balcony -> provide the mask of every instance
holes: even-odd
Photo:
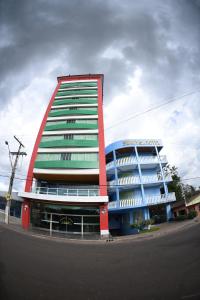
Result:
[[[49,201],[47,202],[57,203],[55,202],[64,203],[83,203],[87,204],[98,203],[107,203],[108,201],[108,196],[100,196],[99,188],[94,185],[93,188],[83,187],[72,186],[64,188],[59,188],[39,187],[33,188],[32,191],[28,192],[19,192],[18,195],[23,198],[29,199],[42,202]]]
[[[117,209],[122,208],[129,208],[140,207],[156,205],[165,203],[172,202],[176,200],[175,195],[175,193],[167,193],[169,194],[164,194],[152,196],[146,196],[145,198],[145,202],[142,201],[142,198],[138,198],[124,199],[119,201],[119,205],[118,207],[118,202],[116,201],[109,202],[108,205],[109,210]]]
[[[160,176],[154,175],[156,176],[142,176],[142,182],[140,181],[140,177],[138,176],[131,176],[123,177],[117,180],[113,180],[109,182],[108,183],[109,187],[112,188],[116,186],[134,185],[141,184],[151,184],[163,182],[162,176],[158,175]],[[173,180],[172,179],[171,176],[165,176],[163,180],[168,182]]]
[[[167,193],[169,194],[164,194],[153,196],[148,196],[146,197],[146,201],[148,206],[164,203],[176,201],[175,193]]]
[[[95,188],[96,189],[87,189],[81,188],[83,189],[73,188],[54,188],[42,187],[32,188],[32,193],[41,194],[51,195],[62,196],[81,196],[88,197],[95,196],[99,196],[99,189]]]
[[[116,167],[120,167],[129,165],[138,164],[138,163],[143,164],[158,164],[159,162],[159,160],[157,156],[140,156],[137,161],[137,159],[136,156],[131,156],[127,157],[124,157],[116,160]],[[114,168],[115,166],[114,160],[106,165],[106,169],[108,170]],[[165,155],[161,156],[160,157],[160,162],[163,163],[167,163],[167,159]]]

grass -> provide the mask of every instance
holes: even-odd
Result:
[[[149,229],[140,230],[139,234],[140,233],[148,233],[156,231],[158,231],[160,228],[156,226],[157,227],[153,227]]]

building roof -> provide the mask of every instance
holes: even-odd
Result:
[[[176,202],[172,204],[172,208],[176,208],[180,207],[185,206],[185,201],[183,200],[179,201],[176,201]]]
[[[162,149],[163,145],[161,140],[159,139],[127,139],[123,140],[120,140],[110,144],[106,147],[106,155],[114,150],[124,148],[137,146],[142,147],[153,147],[157,146],[159,151]]]
[[[200,193],[192,197],[188,203],[186,203],[186,207],[192,206],[193,205],[200,204]]]

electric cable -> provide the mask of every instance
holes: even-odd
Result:
[[[160,104],[147,109],[148,110],[142,111],[144,112],[137,113],[128,117],[128,118],[123,119],[120,121],[114,124],[109,127],[105,128],[105,130],[107,130],[112,129],[112,128],[117,126],[124,122],[125,122],[138,117],[145,114],[157,109],[158,109],[168,104],[179,100],[183,98],[193,94],[198,93],[200,92],[200,90],[196,90],[182,95],[183,96],[178,96],[171,98],[165,102],[164,102]]]

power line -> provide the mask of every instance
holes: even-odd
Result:
[[[109,127],[105,128],[105,130],[108,130],[114,127],[119,125],[124,122],[133,119],[150,112],[154,110],[158,109],[168,104],[179,100],[183,98],[193,94],[198,93],[200,92],[200,90],[196,90],[182,95],[183,96],[179,96],[171,98],[165,102],[158,105],[152,107],[142,112],[132,115],[125,119],[123,119],[120,121],[114,124]]]
[[[15,179],[23,181],[28,181],[37,180],[34,178],[31,179],[30,177],[25,178],[15,177]],[[181,183],[183,181],[193,180],[200,179],[200,176],[194,176],[196,177],[185,178],[181,179]],[[7,175],[0,174],[0,178],[1,177],[9,178],[11,176]],[[111,187],[116,186],[124,186],[122,185],[116,184],[112,184]],[[179,182],[179,180],[172,180],[175,182]],[[100,186],[109,186],[107,185],[97,185]]]

